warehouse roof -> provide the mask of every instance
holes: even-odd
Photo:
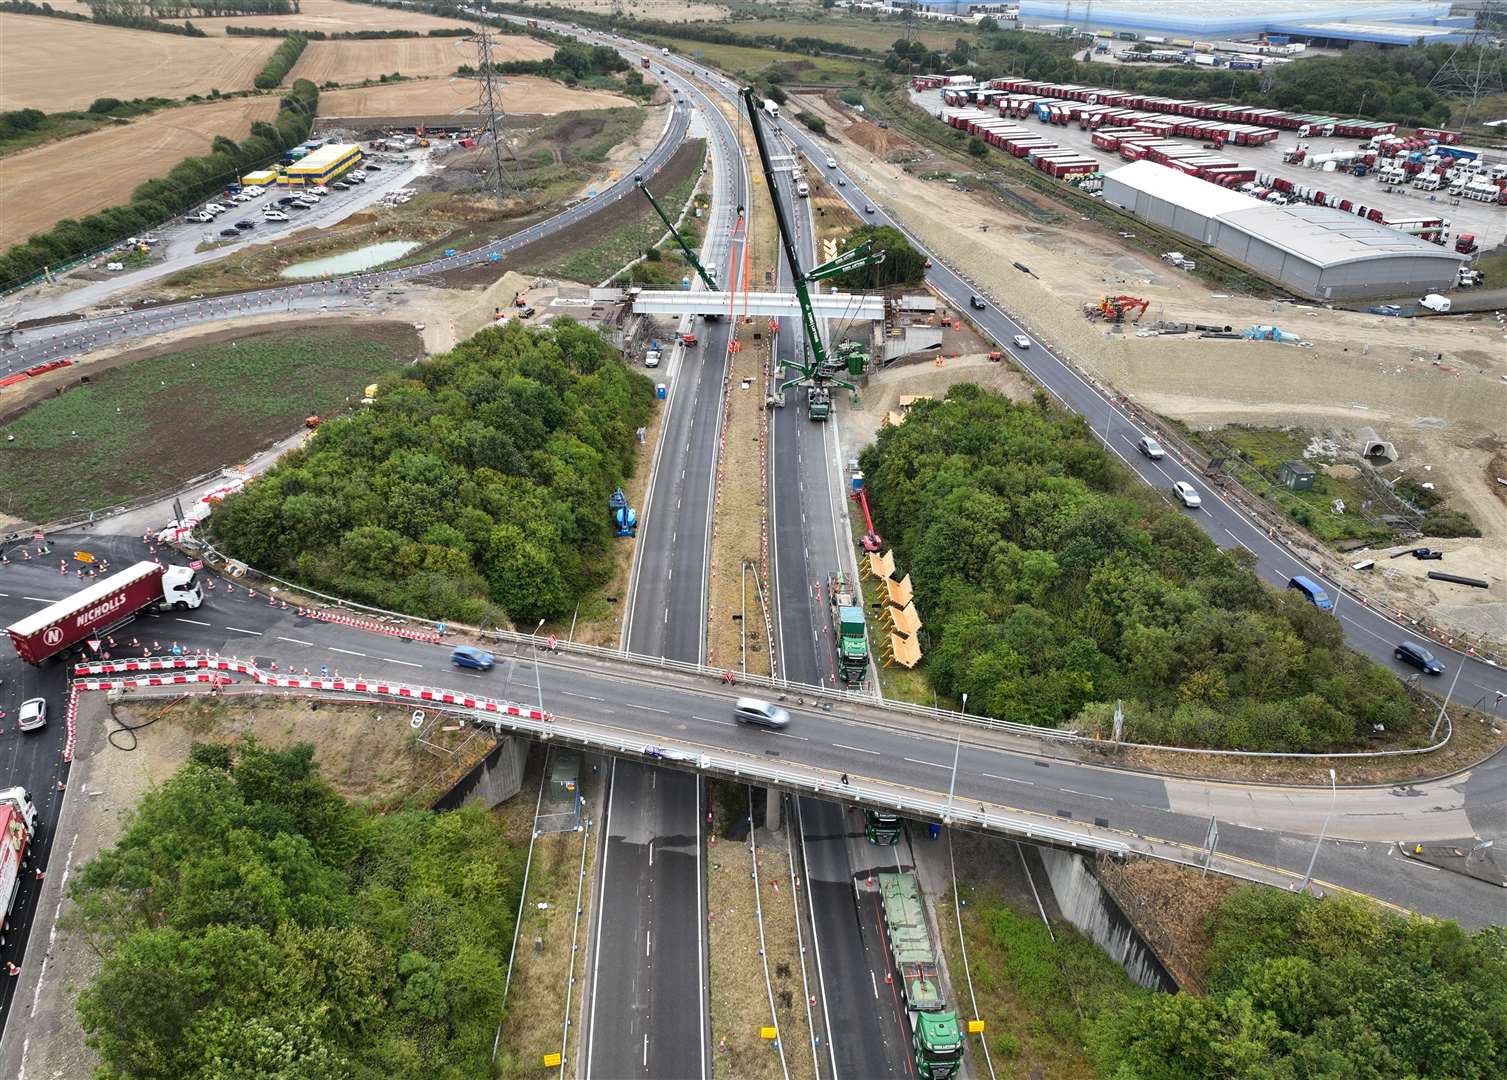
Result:
[[[344,144],[332,143],[310,153],[291,165],[289,171],[304,172],[322,172],[359,148],[356,144]]]
[[[1289,253],[1320,266],[1329,267],[1386,256],[1436,257],[1459,262],[1466,258],[1429,241],[1333,208],[1313,206],[1280,206],[1259,204],[1252,208],[1220,215],[1220,221]]]
[[[1143,160],[1126,165],[1105,174],[1105,179],[1111,179],[1134,189],[1209,217],[1260,206],[1260,201],[1248,195],[1225,188],[1152,162]]]

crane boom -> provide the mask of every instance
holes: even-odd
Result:
[[[719,291],[715,281],[702,264],[655,199],[641,177],[635,176],[635,185],[645,196],[707,288],[713,292]]]

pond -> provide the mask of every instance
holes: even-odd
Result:
[[[347,252],[319,259],[294,264],[282,270],[279,276],[283,278],[302,279],[317,278],[366,270],[393,261],[421,246],[419,241],[388,241],[369,245]]]

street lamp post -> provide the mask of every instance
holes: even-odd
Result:
[[[947,810],[943,822],[949,825],[954,796],[959,760],[961,739],[968,696],[966,692],[962,694],[962,705],[955,743],[955,750],[948,796]]]
[[[1456,666],[1456,673],[1454,677],[1431,730],[1430,739],[1431,744],[1436,737],[1439,728],[1444,718],[1448,703],[1452,697],[1455,688],[1464,665],[1464,656],[1462,653]]]
[[[1332,768],[1328,771],[1331,782],[1331,804],[1321,826],[1321,831],[1318,838],[1301,886],[1300,891],[1306,892],[1311,881],[1319,850],[1326,835],[1328,825],[1337,801],[1336,771]]]
[[[538,656],[538,646],[537,639],[538,633],[545,620],[541,617],[531,636],[535,647],[534,663],[536,678],[536,689],[540,712],[544,713],[544,706],[542,696],[542,684],[540,670],[540,660]]]

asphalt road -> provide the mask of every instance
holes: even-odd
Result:
[[[701,780],[692,773],[635,765],[617,766],[607,802],[587,1016],[586,1077],[704,1077],[709,1070],[710,1044],[707,1009]],[[709,545],[730,323],[684,320],[700,337],[697,347],[664,347],[667,364],[646,374],[666,384],[668,395],[648,498],[639,510],[640,523],[622,636],[624,647],[639,653],[696,663],[705,659]],[[690,83],[670,75],[685,96],[698,101],[713,159],[713,209],[701,256],[715,277],[726,263],[736,210],[746,201],[746,178],[733,136],[714,107]]]

